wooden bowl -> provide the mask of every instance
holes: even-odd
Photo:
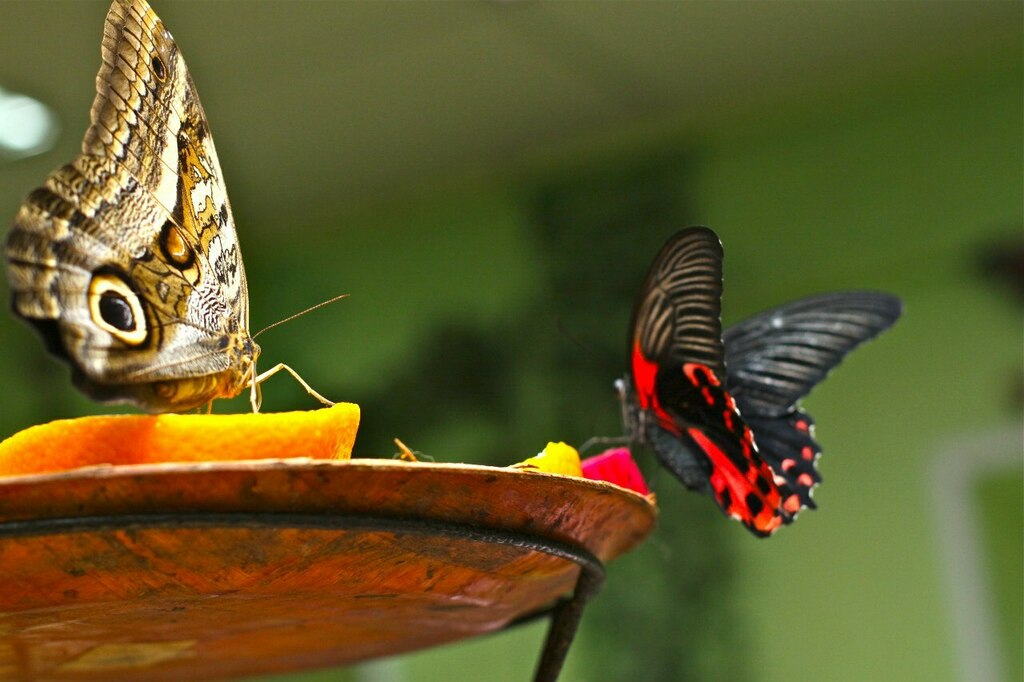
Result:
[[[55,680],[171,680],[220,678],[336,666],[427,647],[500,629],[515,619],[542,609],[573,590],[580,569],[574,555],[607,561],[639,544],[655,526],[656,509],[648,499],[613,485],[576,478],[490,467],[373,460],[337,461],[292,459],[233,462],[90,467],[66,472],[0,479],[0,678]]]

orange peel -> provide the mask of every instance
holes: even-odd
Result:
[[[27,428],[0,442],[0,476],[63,471],[85,466],[107,464],[114,465],[291,458],[349,459],[360,420],[359,406],[351,403],[339,403],[331,407],[316,410],[273,413],[216,415],[182,414],[96,416],[59,420]]]

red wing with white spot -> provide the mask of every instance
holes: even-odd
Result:
[[[669,239],[652,264],[634,312],[630,332],[631,399],[635,401],[635,409],[626,409],[629,432],[637,442],[650,445],[661,463],[690,489],[710,492],[722,510],[759,536],[767,536],[787,521],[791,512],[799,509],[799,498],[759,455],[752,434],[724,384],[725,367],[720,318],[723,250],[716,234],[703,226],[682,230]]]

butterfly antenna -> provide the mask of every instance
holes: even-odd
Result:
[[[586,345],[571,334],[564,324],[560,315],[556,319],[556,327],[559,333],[570,342],[581,350],[585,352],[592,357],[597,355],[593,348]]]
[[[349,294],[342,294],[326,300],[271,324],[256,332],[252,337],[254,339],[263,333],[275,327],[286,323],[306,314],[328,305],[336,302],[349,296]]]

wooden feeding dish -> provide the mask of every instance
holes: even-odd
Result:
[[[585,601],[601,585],[603,563],[632,548],[652,530],[657,512],[646,498],[613,485],[578,478],[489,467],[372,460],[269,459],[254,461],[95,466],[61,472],[0,478],[0,678],[51,680],[168,680],[221,678],[343,665],[487,633],[554,607],[551,629],[536,679],[556,678]]]

